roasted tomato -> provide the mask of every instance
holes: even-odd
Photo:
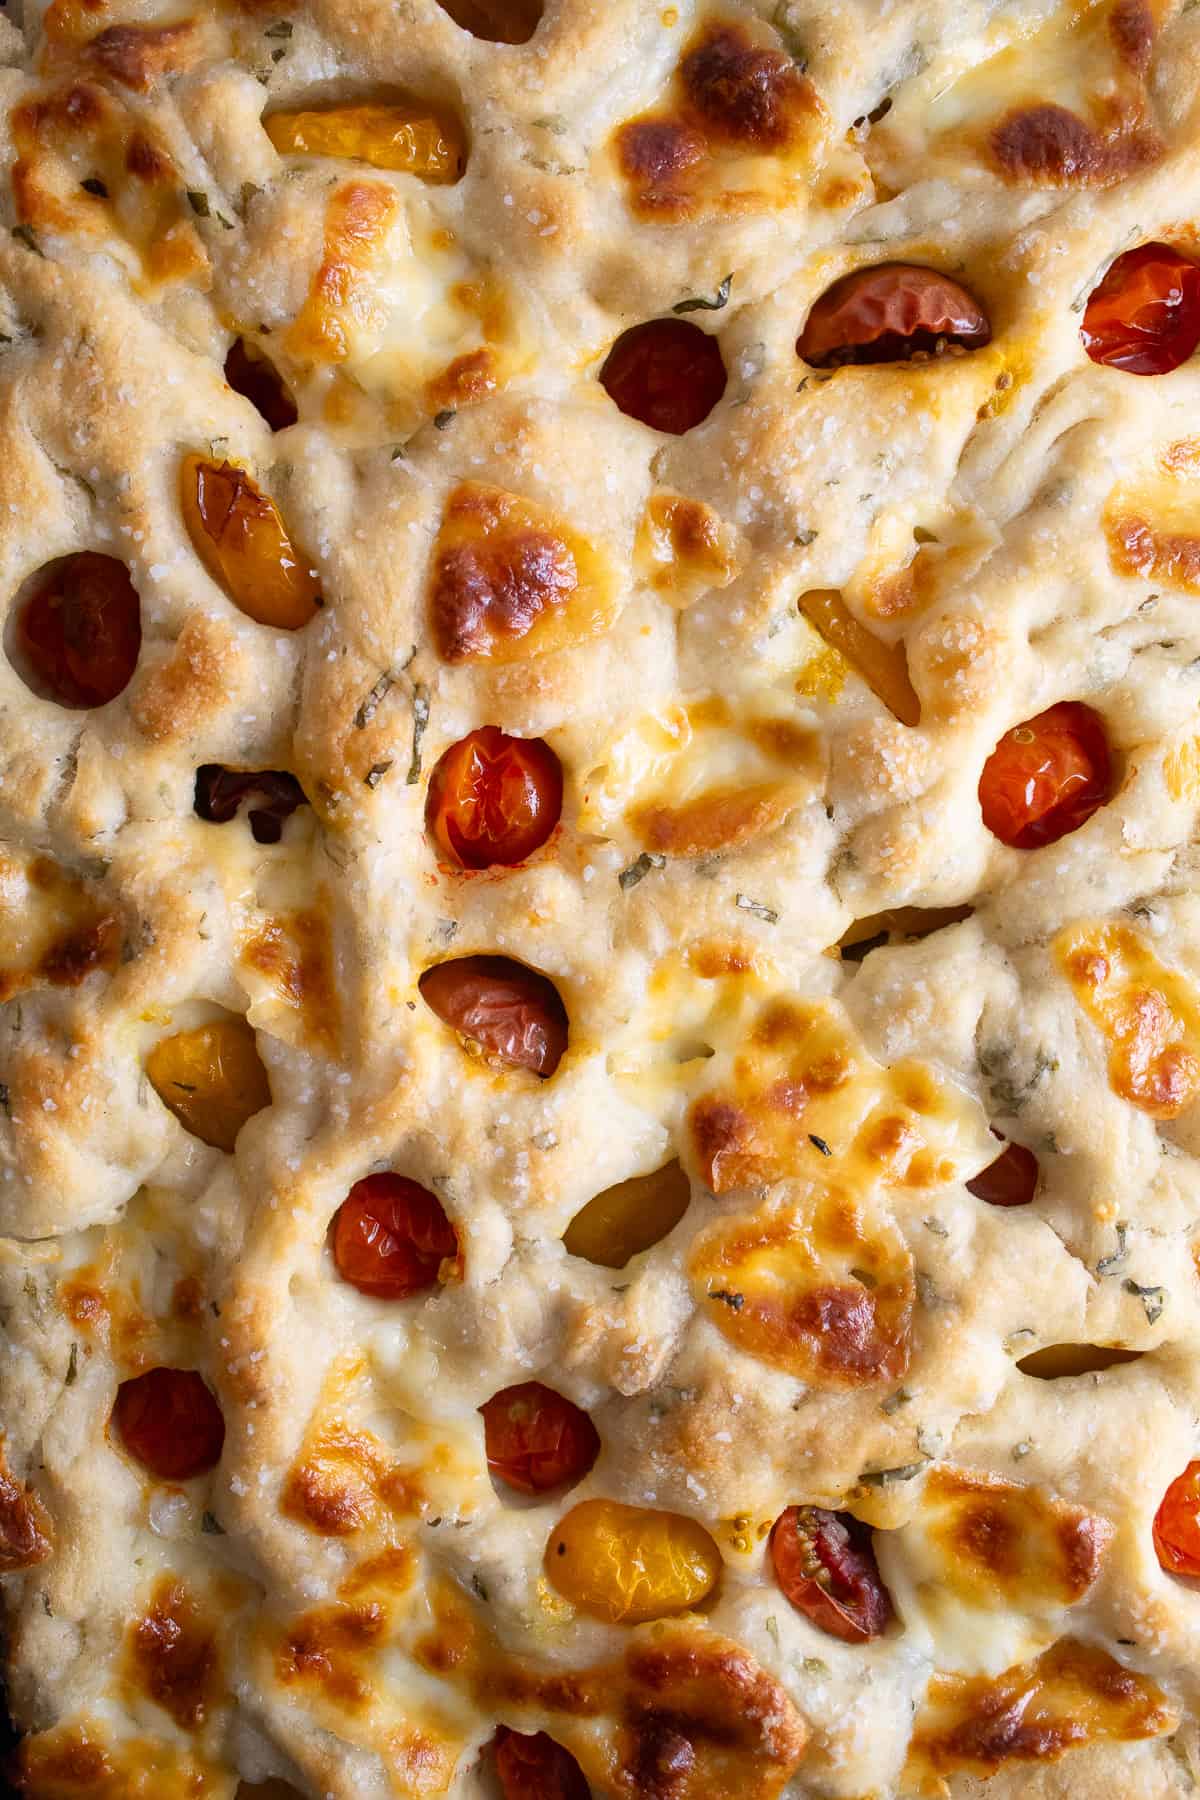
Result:
[[[1156,1553],[1161,1566],[1170,1573],[1200,1578],[1200,1461],[1192,1461],[1168,1488],[1154,1519],[1153,1536]]]
[[[226,1432],[222,1412],[213,1394],[198,1372],[158,1366],[119,1385],[111,1419],[127,1452],[157,1478],[166,1481],[183,1481],[211,1469],[219,1461]]]
[[[111,557],[91,552],[82,552],[62,559],[42,571],[24,602],[17,623],[17,643],[37,690],[66,707],[79,709],[103,706],[121,694],[134,673],[141,647],[140,601],[124,565]]]
[[[232,1153],[239,1132],[250,1117],[272,1103],[267,1073],[257,1053],[255,1032],[245,1019],[231,1016],[160,1040],[146,1057],[146,1073],[158,1096],[189,1132],[210,1146]]]
[[[998,1156],[977,1175],[966,1183],[969,1192],[989,1204],[1008,1207],[1028,1204],[1034,1199],[1039,1179],[1039,1168],[1036,1156],[1025,1146],[1015,1142],[1007,1142]]]
[[[894,1615],[891,1600],[877,1568],[870,1529],[851,1515],[810,1506],[790,1506],[779,1516],[771,1532],[770,1551],[777,1580],[785,1596],[809,1621],[829,1634],[849,1643],[863,1643],[880,1635]]]
[[[814,303],[796,345],[798,355],[811,366],[823,368],[849,363],[877,364],[932,357],[953,344],[971,350],[987,344],[992,336],[989,320],[977,301],[962,285],[937,271],[917,265],[886,263],[855,271],[834,282]]]
[[[622,412],[661,432],[679,436],[702,423],[725,392],[727,377],[718,339],[685,319],[663,318],[645,322],[624,332],[614,343],[600,372],[599,380]]]
[[[494,1741],[494,1761],[504,1800],[590,1800],[590,1789],[577,1763],[570,1753],[544,1732],[526,1736],[501,1726]]]
[[[1080,702],[1061,702],[1006,732],[988,758],[979,779],[978,794],[984,825],[1005,844],[1018,848],[1032,848],[1052,843],[1082,826],[1111,796],[1114,787],[1111,759],[1104,722],[1095,711]]]
[[[544,740],[515,738],[490,725],[472,732],[443,752],[430,777],[426,807],[426,825],[443,856],[460,867],[475,870],[497,865],[512,866],[524,861],[546,842],[558,822],[562,809],[563,777],[559,758]]]
[[[262,123],[279,154],[304,154],[361,161],[379,169],[406,172],[434,185],[457,182],[465,166],[466,145],[460,126],[450,118],[421,105],[397,103],[359,103],[314,110],[282,111],[268,116]]]
[[[437,964],[419,978],[420,993],[433,1012],[488,1059],[512,1067],[526,1068],[546,1078],[555,1072],[567,1046],[568,1024],[565,1006],[549,978],[507,957],[476,955]]]
[[[618,1268],[668,1234],[682,1218],[691,1200],[690,1181],[677,1160],[647,1175],[631,1178],[598,1193],[573,1217],[562,1239],[569,1253],[604,1267]]]
[[[246,471],[228,462],[218,464],[191,454],[183,460],[181,479],[181,503],[184,520],[193,545],[211,576],[240,610],[258,623],[294,631],[308,623],[322,604],[316,577],[298,555],[273,502],[261,492]]]
[[[545,1569],[553,1586],[582,1611],[612,1623],[633,1624],[685,1611],[698,1605],[715,1587],[721,1568],[721,1556],[711,1536],[697,1521],[685,1515],[633,1507],[606,1499],[583,1501],[569,1511],[551,1534],[545,1554]]]
[[[298,417],[297,408],[280,374],[268,357],[258,347],[238,338],[231,346],[224,365],[225,378],[230,387],[249,400],[273,431],[279,431],[295,423]]]
[[[459,1249],[456,1233],[436,1196],[412,1180],[388,1171],[363,1178],[354,1185],[335,1216],[332,1234],[333,1256],[340,1276],[364,1294],[381,1299],[402,1300],[438,1285],[444,1263],[457,1258]]]
[[[529,1381],[502,1389],[479,1409],[484,1420],[488,1467],[495,1478],[528,1494],[538,1494],[579,1481],[593,1465],[601,1447],[598,1434],[588,1415],[563,1396],[538,1381]]]
[[[1173,371],[1191,356],[1200,342],[1200,265],[1163,243],[1151,242],[1137,247],[1116,258],[1087,301],[1080,335],[1091,360],[1137,375],[1160,375]]]
[[[259,843],[279,843],[285,822],[298,807],[308,803],[297,777],[287,771],[269,770],[234,770],[219,764],[206,764],[197,769],[194,792],[194,810],[203,821],[221,824],[231,821],[247,801],[247,815],[253,837]]]

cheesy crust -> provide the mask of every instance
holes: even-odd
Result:
[[[0,1553],[16,1791],[39,1800],[531,1800],[504,1770],[505,1734],[553,1739],[583,1800],[1185,1800],[1200,1784],[1200,1577],[1164,1559],[1155,1519],[1200,1449],[1200,360],[1146,377],[1088,354],[1088,302],[1125,253],[1156,244],[1200,287],[1200,8],[1169,0],[26,0],[0,15]],[[1059,835],[1021,842],[995,828],[986,773],[1036,739],[1069,758],[1102,732],[1106,783]],[[550,1451],[519,1436],[545,1388],[558,1408]],[[405,1282],[377,1265],[416,1204]],[[825,330],[839,294],[859,294],[853,343]],[[82,594],[99,609],[85,640],[61,623]],[[190,1378],[158,1411],[162,1371]]]

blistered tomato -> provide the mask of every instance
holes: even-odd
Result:
[[[1029,1204],[1035,1196],[1039,1178],[1039,1168],[1036,1156],[1026,1146],[1009,1141],[998,1156],[977,1175],[966,1183],[969,1192],[989,1204],[1008,1207]]]
[[[714,1589],[722,1563],[716,1544],[701,1524],[687,1516],[599,1499],[581,1502],[565,1515],[551,1534],[545,1554],[545,1568],[552,1585],[582,1611],[612,1623],[634,1624],[694,1608]]]
[[[1173,371],[1191,356],[1200,342],[1200,265],[1163,243],[1150,242],[1117,257],[1087,301],[1080,335],[1091,360],[1137,375],[1160,375]]]
[[[559,758],[544,740],[515,738],[490,725],[470,733],[443,753],[431,774],[426,803],[426,826],[444,857],[461,868],[477,870],[497,865],[512,866],[525,860],[546,842],[558,822],[562,810],[563,776]]]
[[[456,1234],[437,1197],[414,1181],[391,1172],[381,1172],[356,1182],[334,1218],[332,1245],[334,1260],[341,1277],[364,1294],[387,1300],[403,1299],[436,1286],[443,1275],[443,1264],[457,1258],[459,1248]]]
[[[452,183],[460,177],[465,161],[465,141],[457,123],[424,107],[394,103],[360,103],[314,110],[276,112],[263,121],[274,148],[281,154],[306,154],[361,161],[380,169],[410,173],[432,184]]]
[[[42,572],[25,600],[18,621],[18,644],[37,689],[64,706],[81,709],[105,705],[122,692],[134,673],[141,647],[140,602],[125,566],[114,558],[84,551],[63,559]]]
[[[961,284],[933,269],[901,263],[887,263],[852,272],[836,281],[814,303],[796,345],[798,355],[811,366],[823,368],[846,363],[877,364],[935,355],[952,343],[969,350],[986,345],[992,335],[989,320],[977,301]]]
[[[593,1466],[600,1448],[600,1439],[588,1415],[559,1393],[541,1383],[530,1381],[505,1388],[492,1397],[480,1410],[484,1420],[486,1453],[489,1469],[497,1479],[525,1493],[538,1494],[578,1481]]]
[[[183,1481],[214,1467],[221,1455],[225,1433],[223,1415],[214,1395],[197,1371],[158,1367],[120,1384],[111,1417],[126,1451],[160,1480]]]
[[[870,1529],[851,1515],[810,1506],[790,1506],[778,1517],[770,1535],[770,1552],[777,1580],[786,1598],[811,1622],[829,1634],[849,1643],[863,1643],[879,1635],[894,1615],[890,1596],[878,1572]]]
[[[279,843],[286,821],[297,808],[307,803],[307,798],[296,777],[286,770],[236,770],[217,764],[206,764],[197,769],[194,791],[194,811],[205,822],[220,824],[231,822],[244,803],[253,838],[259,843]]]
[[[1153,1539],[1160,1564],[1167,1572],[1200,1578],[1200,1461],[1193,1461],[1170,1485],[1158,1509],[1153,1526]]]
[[[988,758],[980,777],[978,794],[984,825],[1005,844],[1021,849],[1051,844],[1084,824],[1111,796],[1114,787],[1111,758],[1103,719],[1089,707],[1078,702],[1061,702],[1007,731]]]
[[[231,346],[224,365],[225,380],[235,391],[250,401],[273,431],[283,430],[298,421],[297,408],[279,372],[263,351],[239,338]]]
[[[146,1059],[146,1073],[158,1096],[189,1132],[208,1145],[231,1153],[240,1131],[249,1118],[272,1102],[267,1073],[257,1053],[255,1033],[246,1020],[232,1016],[158,1041]]]
[[[184,521],[193,545],[211,576],[241,611],[258,623],[288,630],[298,630],[309,622],[322,603],[316,576],[297,553],[275,505],[258,487],[246,471],[228,462],[216,463],[191,454],[183,462],[181,476],[181,503]]]
[[[659,431],[678,436],[701,424],[724,394],[727,377],[718,339],[685,319],[655,319],[629,329],[615,341],[599,374],[601,383],[622,412]]]
[[[436,964],[420,977],[419,990],[432,1011],[486,1058],[511,1067],[525,1068],[547,1078],[555,1072],[567,1046],[567,1015],[560,996],[547,977],[506,957],[472,956]]]

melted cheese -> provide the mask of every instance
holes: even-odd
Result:
[[[1188,978],[1163,964],[1141,935],[1126,924],[1080,925],[1065,928],[1054,941],[1054,953],[1081,1006],[1101,1032],[1109,1048],[1108,1071],[1112,1090],[1154,1118],[1174,1118],[1191,1105],[1200,1089],[1200,998]]]
[[[1172,444],[1154,464],[1115,488],[1106,503],[1103,522],[1111,561],[1118,573],[1175,586],[1192,593],[1200,592],[1200,530],[1196,524],[1200,511],[1200,443],[1193,439]]]
[[[113,971],[119,956],[121,936],[119,920],[94,891],[46,857],[0,852],[0,999],[7,1000],[22,991],[41,986],[76,987],[95,971]]]

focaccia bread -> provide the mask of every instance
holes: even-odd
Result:
[[[1185,1800],[1200,1785],[1200,7],[1172,0],[30,0],[0,24],[0,1328],[0,1551],[16,1790],[40,1800]]]

